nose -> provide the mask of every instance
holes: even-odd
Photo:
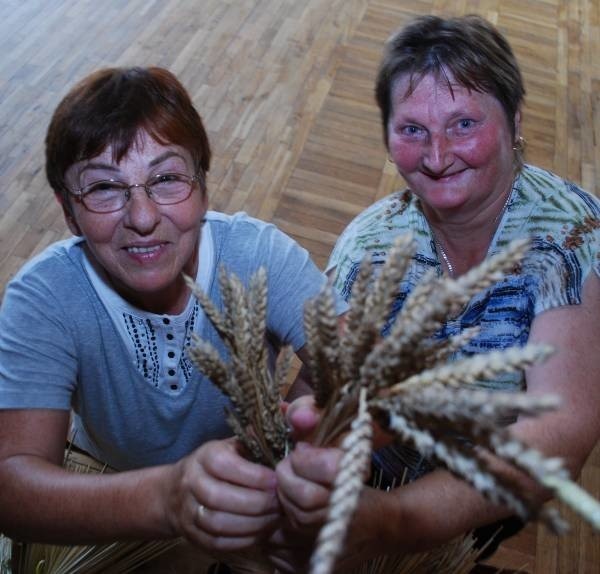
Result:
[[[134,230],[141,235],[147,235],[153,232],[161,218],[160,208],[148,195],[143,185],[130,186],[130,197],[126,207],[125,225]]]
[[[423,157],[423,165],[425,170],[433,174],[443,174],[454,162],[454,156],[451,143],[446,134],[431,134]]]

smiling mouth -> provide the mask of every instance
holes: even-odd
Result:
[[[142,247],[136,246],[128,247],[126,248],[127,252],[137,254],[145,254],[155,252],[160,249],[162,245],[160,243],[159,245],[147,246]]]
[[[462,174],[465,170],[461,170],[451,173],[443,173],[441,174],[437,173],[433,173],[425,171],[424,173],[431,179],[435,181],[439,181],[448,180]]]

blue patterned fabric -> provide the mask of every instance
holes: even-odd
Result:
[[[600,276],[600,200],[572,184],[545,170],[526,165],[515,180],[510,198],[488,250],[488,256],[501,251],[511,240],[527,237],[531,239],[532,247],[519,268],[499,282],[474,297],[458,315],[445,323],[435,336],[444,339],[478,325],[480,333],[454,355],[454,359],[492,350],[524,345],[528,339],[533,319],[543,311],[561,306],[580,304],[584,281],[592,271]],[[410,232],[416,240],[416,251],[401,283],[390,321],[384,326],[383,335],[387,334],[392,323],[408,295],[432,268],[439,276],[442,270],[430,228],[422,211],[419,199],[408,189],[393,194],[373,204],[353,220],[340,237],[332,253],[327,270],[333,278],[333,286],[348,301],[362,259],[368,257],[376,270],[384,263],[392,243],[398,235]],[[519,372],[504,375],[496,379],[477,383],[483,388],[518,391],[525,388],[524,375]],[[424,462],[411,451],[397,453],[409,467],[421,473]],[[394,465],[387,452],[377,457],[381,467],[392,474]]]

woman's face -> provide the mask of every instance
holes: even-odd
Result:
[[[200,231],[207,207],[206,195],[196,182],[189,199],[174,205],[158,205],[147,196],[143,187],[132,188],[130,198],[123,209],[110,213],[94,213],[87,210],[80,202],[72,201],[72,218],[67,212],[67,222],[74,233],[85,237],[90,254],[108,275],[114,287],[123,297],[137,306],[153,312],[174,313],[182,310],[188,296],[181,273],[196,277]],[[144,131],[140,131],[135,143],[118,164],[113,161],[110,147],[94,158],[76,163],[67,170],[66,180],[71,190],[76,190],[98,180],[114,179],[130,184],[146,183],[151,176],[168,172],[194,175],[193,162],[189,152],[177,145],[161,145]]]
[[[514,176],[513,136],[503,108],[495,96],[470,90],[453,82],[451,93],[445,80],[438,80],[434,75],[426,75],[407,98],[408,77],[401,77],[394,85],[392,95],[393,110],[390,116],[389,133],[389,148],[391,157],[410,188],[421,200],[427,215],[460,214],[468,219],[505,198]],[[519,134],[517,113],[515,134]]]

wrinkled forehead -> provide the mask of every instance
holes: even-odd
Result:
[[[456,93],[464,92],[469,94],[472,92],[472,88],[459,83],[455,78],[451,71],[443,68],[423,73],[411,71],[402,73],[396,76],[393,81],[391,87],[391,91],[392,101],[399,102],[403,102],[412,96],[414,92],[425,84],[431,92],[438,92],[450,95],[454,99]]]
[[[97,154],[79,161],[70,166],[65,175],[70,182],[78,181],[82,173],[91,168],[105,169],[117,173],[123,170],[134,169],[148,169],[159,167],[168,161],[181,171],[186,171],[193,166],[191,154],[184,148],[179,145],[160,140],[155,136],[141,129],[132,140],[129,146],[125,148],[109,144]]]
[[[136,153],[140,154],[161,146],[171,146],[182,147],[172,141],[151,125],[147,127],[142,126],[128,133],[117,129],[113,132],[105,134],[101,139],[93,138],[80,146],[79,156],[75,162],[88,161],[101,157],[115,164],[119,164],[125,157]]]

